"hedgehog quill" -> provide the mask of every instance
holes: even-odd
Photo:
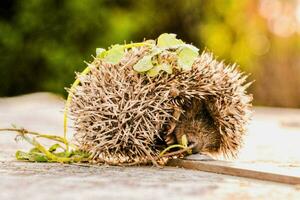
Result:
[[[55,146],[50,150],[38,148],[36,138],[31,139],[25,134],[30,132],[23,129],[17,130],[20,135],[35,146],[39,154],[48,161],[59,162],[82,162],[103,163],[111,165],[131,165],[148,164],[163,165],[170,159],[187,155],[193,153],[200,153],[216,155],[222,155],[226,157],[236,157],[238,150],[242,144],[247,125],[250,119],[252,96],[245,91],[251,83],[246,82],[247,76],[240,72],[235,65],[227,65],[214,59],[213,54],[206,52],[199,53],[199,49],[176,38],[175,34],[164,33],[155,40],[147,40],[143,42],[112,46],[106,50],[99,47],[96,51],[96,55],[83,72],[78,74],[75,82],[68,90],[69,94],[66,104],[64,122],[64,137],[59,137],[59,141],[67,147]],[[66,139],[68,118],[74,121],[74,138],[76,142],[70,147]],[[29,154],[24,152],[18,156],[28,161]],[[63,149],[64,155],[55,153],[57,147]]]

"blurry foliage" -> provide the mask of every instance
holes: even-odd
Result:
[[[270,31],[267,19],[258,12],[262,0],[246,0],[242,1],[224,0],[213,0],[209,1],[201,0],[168,0],[164,1],[156,0],[71,0],[2,0],[0,11],[0,67],[1,79],[0,96],[8,96],[37,91],[45,90],[66,95],[64,87],[69,87],[74,79],[74,71],[80,71],[85,68],[84,60],[89,62],[97,47],[107,47],[112,44],[155,38],[163,32],[171,32],[176,33],[178,37],[203,49],[212,50],[220,60],[225,58],[228,63],[237,62],[245,70],[252,73],[251,79],[257,80],[252,89],[257,104],[262,105],[289,106],[300,107],[300,84],[299,35],[294,34],[287,37],[276,36]]]

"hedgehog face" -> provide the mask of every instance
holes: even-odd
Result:
[[[192,150],[193,153],[202,153],[207,152],[212,153],[217,152],[220,148],[221,137],[215,125],[213,118],[212,118],[208,109],[204,102],[199,100],[193,99],[187,108],[185,113],[181,117],[177,126],[175,130],[175,136],[178,143],[180,143],[181,139],[184,134],[187,135],[188,145],[196,145]]]
[[[181,141],[181,139],[184,134],[187,136],[188,143],[189,147],[191,145],[195,145],[195,146],[192,150],[193,153],[214,153],[218,151],[220,147],[220,143],[221,139],[219,133],[214,130],[214,127],[209,126],[206,121],[198,119],[199,120],[191,120],[193,121],[186,120],[182,121],[178,126],[175,131],[175,134],[177,141]]]

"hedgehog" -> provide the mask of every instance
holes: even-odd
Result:
[[[193,153],[199,153],[229,157],[236,157],[243,140],[251,114],[251,104],[252,96],[245,91],[251,83],[246,83],[247,75],[239,71],[236,65],[228,65],[215,59],[212,53],[205,51],[199,54],[197,48],[176,38],[176,34],[162,34],[158,39],[124,45],[114,45],[108,50],[100,49],[92,62],[88,63],[88,73],[76,74],[80,84],[68,90],[71,101],[69,107],[69,116],[73,120],[74,136],[76,142],[81,150],[89,152],[94,163],[103,163],[111,165],[125,165],[156,164],[163,165],[175,156],[164,157],[160,155],[163,150],[172,145],[181,143],[182,136],[186,136],[187,142]]]

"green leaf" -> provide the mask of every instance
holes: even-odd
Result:
[[[47,155],[45,155],[41,153],[31,153],[33,154],[28,154],[30,155],[29,159],[30,161],[41,162],[48,162],[48,160],[46,156]]]
[[[148,71],[147,70],[147,75],[151,76],[149,77],[154,77],[158,75],[161,69],[161,67],[162,66],[158,65],[156,66],[155,66],[151,69]]]
[[[162,64],[154,66],[153,68],[148,71],[147,70],[147,75],[151,76],[149,77],[154,77],[158,75],[160,72],[162,70],[168,73],[168,74],[172,74],[172,67],[169,65],[165,63],[162,63]]]
[[[55,143],[57,144],[55,144],[50,147],[48,151],[51,152],[55,152],[57,149],[58,148],[62,147],[60,146],[62,145]]]
[[[187,148],[188,146],[188,140],[186,134],[183,134],[181,138],[181,144],[185,147]],[[187,152],[188,154],[192,154],[192,150],[190,148]]]
[[[62,151],[64,152],[55,153],[53,153],[57,156],[61,157],[70,158],[74,155],[74,151]]]
[[[181,144],[186,147],[188,146],[188,142],[186,134],[183,134],[181,138]]]
[[[69,158],[70,156],[69,157],[65,151],[64,152],[52,153],[55,155],[59,157]]]
[[[41,153],[41,151],[37,148],[33,147],[35,148],[30,149],[29,153]]]
[[[35,152],[34,151],[29,153],[24,152],[20,151],[18,151],[17,150],[16,155],[17,160],[26,160],[34,162],[48,162],[48,160],[46,156],[44,154]]]
[[[163,53],[163,49],[159,48],[154,46],[155,47],[152,47],[150,56],[153,57],[161,53],[162,51]]]
[[[138,72],[145,72],[153,68],[152,59],[151,61],[152,57],[148,55],[149,56],[145,56],[136,63],[133,67],[134,70]]]
[[[74,155],[74,152],[72,151],[65,151],[65,157],[70,157]]]
[[[19,151],[17,151],[15,155],[17,160],[29,160],[29,154],[25,152]]]
[[[172,66],[166,63],[162,63],[161,65],[161,69],[169,74],[172,74]]]
[[[193,64],[199,54],[198,52],[198,48],[195,47],[191,45],[185,45],[180,51],[178,54],[178,66],[182,69],[187,71],[191,70]]]
[[[155,45],[156,43],[156,41],[151,39],[149,40],[144,41],[144,43],[151,44],[151,45]]]
[[[119,63],[120,61],[123,57],[125,53],[124,51],[124,47],[121,45],[120,45],[116,44],[118,45],[113,45],[111,49],[107,51],[106,52],[106,56],[105,54],[104,60],[110,63],[115,64]]]
[[[104,58],[106,53],[106,50],[103,48],[96,48],[96,57],[100,58]]]
[[[185,47],[190,49],[195,52],[199,52],[199,49],[193,45],[189,44],[185,44],[181,46],[184,47]]]
[[[72,157],[74,155],[75,156],[79,156],[85,158],[87,158],[91,155],[89,153],[79,150],[75,150],[73,151],[72,152]]]
[[[176,34],[162,33],[164,34],[161,34],[158,38],[157,42],[157,46],[161,48],[167,48],[176,47],[177,45],[181,45],[185,43],[181,40],[176,38]]]

